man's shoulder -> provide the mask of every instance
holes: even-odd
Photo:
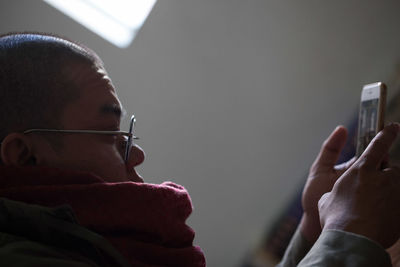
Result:
[[[127,266],[126,261],[103,237],[83,227],[76,222],[72,209],[68,206],[63,206],[52,208],[15,201],[0,197],[0,266],[14,266],[10,263],[17,262],[21,265],[13,265],[15,266],[122,266]],[[104,261],[105,254],[107,258],[116,263],[110,265]]]
[[[23,237],[1,232],[0,235],[0,266],[24,266],[28,267],[39,266],[68,266],[75,267],[98,266],[89,259],[80,255],[58,247],[45,244],[27,239]]]

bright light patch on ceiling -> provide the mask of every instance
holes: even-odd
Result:
[[[66,0],[43,0],[77,21],[86,27],[110,42],[119,47],[124,48],[130,45],[138,31],[144,22],[157,0]]]

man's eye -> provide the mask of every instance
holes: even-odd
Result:
[[[97,135],[96,137],[106,142],[115,142],[117,140],[117,136],[115,135],[109,135],[103,134],[105,135]]]
[[[120,149],[124,151],[127,145],[127,138],[125,137],[121,138],[119,141],[119,145],[118,145]]]

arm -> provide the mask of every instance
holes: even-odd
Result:
[[[389,256],[381,246],[375,242],[365,237],[352,233],[336,230],[329,230],[323,231],[314,245],[309,242],[302,234],[298,228],[289,245],[282,260],[276,267],[290,267],[295,266],[302,267],[317,266],[326,267],[349,266],[354,267],[358,266],[367,267],[391,267],[391,261]]]
[[[365,237],[350,232],[346,232],[338,230],[324,230],[314,245],[309,252],[297,266],[300,267],[319,266],[324,267],[335,267],[339,266],[348,267],[392,267],[389,255],[385,251],[379,244]]]
[[[288,267],[297,266],[297,265],[305,256],[309,251],[311,248],[313,244],[306,239],[301,232],[299,228],[298,227],[292,238],[289,244],[281,261],[276,267]]]
[[[391,167],[381,168],[387,165],[386,161],[388,152],[392,144],[395,140],[400,129],[398,124],[391,124],[383,129],[371,142],[364,153],[360,157],[337,181],[330,192],[323,195],[318,204],[321,224],[324,230],[340,230],[350,232],[364,236],[376,242],[386,249],[391,246],[399,239],[400,233],[400,210],[397,205],[400,203],[400,169],[396,167]]]
[[[322,195],[331,190],[336,180],[354,163],[355,158],[343,164],[334,166],[345,144],[347,136],[347,131],[343,126],[338,126],[324,142],[318,155],[311,167],[309,173],[302,195],[302,199],[303,215],[298,228],[285,252],[285,254],[279,266],[284,267],[296,266],[308,252],[318,238],[321,232],[321,228],[319,220],[318,205],[318,201]]]
[[[382,165],[387,165],[387,153],[398,132],[398,125],[390,125],[377,136],[362,156],[354,164],[354,159],[341,166],[333,167],[344,143],[346,135],[345,129],[338,127],[324,143],[320,153],[310,170],[310,174],[303,192],[303,197],[302,201],[304,212],[300,225],[287,250],[280,266],[296,266],[301,261],[300,266],[391,266],[390,259],[384,249],[392,245],[398,238],[400,234],[400,211],[397,211],[397,205],[400,201],[400,172],[395,167],[382,169]],[[319,212],[317,202],[325,192],[320,202]],[[319,239],[308,253],[308,251],[317,239]],[[321,214],[321,225],[318,221]],[[322,233],[320,225],[324,227]]]
[[[400,210],[397,205],[400,201],[400,170],[395,167],[387,167],[387,154],[399,131],[399,124],[390,124],[375,137],[362,155],[337,181],[330,192],[323,195],[318,204],[321,224],[323,231],[317,242],[299,266],[391,266],[389,255],[383,250],[393,245],[400,237]],[[330,247],[337,248],[334,253],[330,252]]]

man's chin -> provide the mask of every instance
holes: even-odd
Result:
[[[144,181],[144,179],[135,171],[137,170],[133,170],[133,172],[128,176],[130,177],[128,177],[130,181],[139,183],[143,183]]]
[[[130,179],[132,182],[141,183],[145,182],[144,181],[142,177],[138,176],[135,177]]]

